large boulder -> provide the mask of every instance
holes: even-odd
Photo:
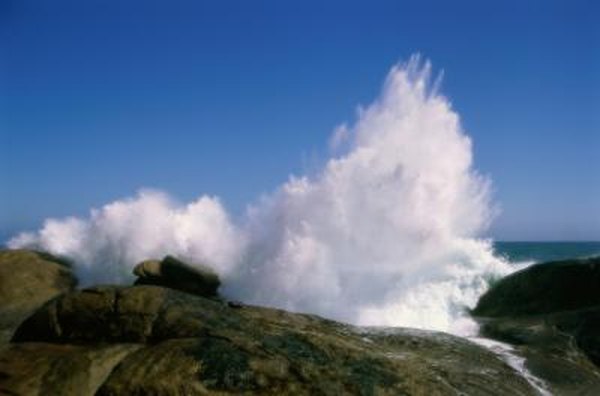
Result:
[[[35,341],[62,343],[114,342],[158,342],[169,338],[192,337],[203,334],[210,329],[231,326],[241,326],[241,318],[230,314],[231,309],[222,303],[165,288],[149,285],[130,287],[104,286],[94,287],[67,294],[50,302],[25,321],[14,334],[13,342]]]
[[[138,278],[135,283],[137,285],[157,285],[183,291],[189,293],[207,297],[215,296],[220,285],[220,281],[216,273],[208,267],[201,265],[196,265],[193,267],[171,256],[166,256],[162,261],[154,260],[148,260],[140,263],[134,268],[133,272]]]
[[[150,394],[218,394],[315,395],[440,395],[455,394],[478,395],[489,394],[490,387],[498,394],[525,395],[535,394],[528,384],[494,355],[469,342],[452,337],[437,339],[438,334],[421,333],[399,330],[392,334],[335,333],[332,329],[316,333],[271,329],[259,337],[249,337],[237,332],[209,335],[199,338],[172,339],[130,354],[120,363],[99,390],[97,395]]]
[[[545,379],[555,393],[566,394],[597,395],[600,389],[600,304],[600,257],[580,260],[568,260],[537,264],[503,278],[481,297],[473,312],[479,322],[481,335],[514,345],[518,354],[526,358],[526,367],[537,376]]]
[[[77,282],[70,268],[70,263],[49,254],[24,250],[0,250],[0,344],[6,343],[16,327],[37,308],[47,301],[74,288]]]
[[[495,317],[506,316],[520,316],[553,313],[563,311],[578,309],[600,305],[600,257],[581,260],[568,260],[537,264],[503,278],[481,297],[473,312],[477,316]]]
[[[0,395],[70,395],[93,396],[115,367],[125,356],[141,347],[140,345],[117,344],[113,345],[65,345],[38,343],[27,343],[23,344],[11,344],[0,356]]]
[[[527,381],[492,352],[466,340],[442,333],[402,329],[360,329],[314,316],[252,306],[233,308],[221,302],[156,286],[98,287],[67,294],[48,303],[20,326],[13,339],[14,344],[33,349],[33,345],[51,345],[71,351],[74,345],[92,348],[102,345],[138,345],[137,349],[124,351],[111,371],[102,382],[81,380],[87,391],[93,383],[97,395],[149,394],[160,395],[246,394],[319,394],[330,395],[347,394],[370,395],[429,394],[433,395],[460,394],[476,395],[491,394],[534,395],[534,391]],[[0,355],[0,390],[17,393],[22,383],[29,381],[27,372],[11,369],[14,355]],[[53,360],[56,353],[42,348],[38,353]]]

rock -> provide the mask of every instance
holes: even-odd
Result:
[[[355,335],[321,337],[300,332],[269,332],[259,339],[248,339],[240,334],[210,335],[206,337],[168,340],[155,346],[137,351],[122,361],[99,390],[97,395],[150,394],[175,394],[174,389],[181,394],[211,394],[221,392],[279,395],[285,394],[304,395],[322,394],[327,395],[355,394],[361,395],[436,394],[454,394],[458,388],[465,394],[486,394],[492,385],[499,394],[535,394],[493,355],[468,342],[451,337],[438,340],[429,333],[407,335],[401,332],[388,336],[379,345],[377,336],[370,342]]]
[[[483,336],[512,344],[518,354],[526,359],[525,365],[535,375],[545,380],[553,393],[562,394],[597,395],[600,389],[600,298],[600,257],[582,260],[569,260],[538,264],[503,278],[481,297],[473,312],[480,323],[480,330]]]
[[[544,314],[577,309],[600,305],[600,257],[581,260],[568,260],[537,264],[503,278],[481,297],[473,312],[477,316],[493,317]]]
[[[483,336],[514,345],[515,354],[524,358],[527,369],[537,377],[544,380],[552,394],[558,394],[597,395],[600,388],[600,372],[594,364],[598,365],[599,329],[598,325],[591,331],[591,326],[573,321],[577,315],[566,314],[512,318],[505,317],[480,319],[480,330]],[[585,314],[578,317],[585,322]],[[588,344],[581,342],[588,339]],[[584,332],[589,338],[583,336]]]
[[[245,305],[240,301],[234,300],[236,301],[227,301],[227,303],[228,307],[238,309],[236,308],[241,308]]]
[[[0,250],[0,344],[3,344],[9,340],[15,328],[38,307],[54,297],[73,289],[77,282],[67,262],[49,254],[24,250]]]
[[[596,308],[583,311],[574,312],[569,314],[561,315],[563,320],[557,321],[557,328],[561,331],[573,334],[575,340],[578,347],[585,352],[590,359],[596,366],[600,367],[600,307],[594,307]]]
[[[165,297],[171,290],[153,286],[122,288],[114,286],[101,286],[66,294],[61,298],[53,300],[26,320],[15,333],[13,341],[21,342],[25,341],[66,343],[103,342],[145,342],[152,337],[152,328],[165,301]]]
[[[117,345],[89,346],[63,345],[38,343],[27,343],[23,344],[13,344],[0,355],[0,394],[13,395],[95,395],[97,390],[106,379],[116,365],[128,354],[140,348],[140,345],[131,345],[121,344]]]
[[[154,277],[161,277],[161,261],[157,260],[145,260],[136,265],[133,270],[133,274],[141,278]]]
[[[166,256],[162,261],[152,260],[148,260],[140,263],[134,268],[133,273],[139,277],[134,284],[139,285],[157,285],[183,291],[189,293],[207,297],[216,296],[220,283],[218,276],[209,268],[204,266],[199,266],[192,267],[171,256]]]
[[[139,348],[123,356],[100,386],[81,380],[81,389],[97,388],[97,395],[149,394],[164,395],[245,394],[320,394],[329,395],[348,394],[371,395],[426,394],[489,394],[490,389],[502,394],[531,395],[536,393],[523,378],[493,353],[468,341],[442,333],[401,329],[388,330],[360,329],[311,315],[296,314],[280,310],[244,305],[236,309],[210,299],[156,286],[98,287],[66,294],[48,303],[20,326],[13,340],[18,345],[51,345],[59,350],[72,351],[75,345],[92,348],[108,345],[139,344]],[[17,393],[22,383],[29,383],[29,373],[11,374],[10,384],[0,369],[0,390]],[[56,352],[41,348],[38,359],[52,359]],[[9,369],[15,357],[5,353],[0,358]]]

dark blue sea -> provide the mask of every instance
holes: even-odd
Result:
[[[494,247],[496,254],[507,258],[510,262],[522,264],[523,263],[542,262],[575,258],[583,258],[595,256],[600,256],[600,242],[495,242]]]

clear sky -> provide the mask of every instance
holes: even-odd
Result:
[[[503,210],[489,232],[491,237],[513,240],[600,240],[600,8],[598,1],[296,1],[4,0],[0,2],[0,237],[4,238],[17,231],[39,227],[44,218],[86,214],[90,208],[133,194],[141,187],[162,188],[184,202],[205,193],[219,195],[226,206],[241,214],[246,204],[285,181],[290,173],[302,173],[327,154],[327,141],[335,125],[354,119],[357,106],[374,100],[389,67],[416,52],[431,60],[435,69],[444,71],[443,92],[450,98],[474,144],[475,167],[493,179],[496,201]]]

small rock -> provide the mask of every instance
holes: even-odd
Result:
[[[220,281],[216,273],[206,266],[197,266],[192,267],[181,261],[171,256],[166,256],[162,261],[152,260],[143,261],[134,268],[133,273],[138,276],[135,285],[156,285],[178,290],[205,297],[210,297],[215,296],[220,285]]]
[[[139,263],[133,270],[134,275],[141,277],[149,277],[154,276],[158,277],[161,276],[161,261],[157,260],[146,260]]]
[[[240,301],[228,301],[227,303],[228,307],[238,309],[243,307],[245,305]]]

